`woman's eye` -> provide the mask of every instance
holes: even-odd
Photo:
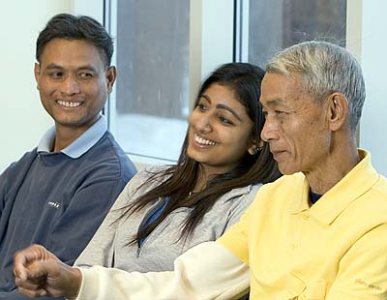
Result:
[[[232,123],[229,119],[223,117],[219,117],[220,120],[222,124],[231,125],[233,125],[233,121]]]
[[[199,103],[197,106],[198,109],[203,112],[204,111],[206,110],[206,106],[203,104]]]

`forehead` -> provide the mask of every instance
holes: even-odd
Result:
[[[215,104],[222,103],[222,104],[226,104],[231,107],[237,107],[241,109],[245,110],[244,106],[238,98],[235,93],[234,89],[228,86],[216,83],[212,83],[206,90],[204,90],[202,95],[200,96],[207,96],[209,100]]]
[[[64,67],[68,66],[87,65],[92,65],[96,66],[100,64],[103,65],[103,61],[100,53],[96,46],[89,42],[85,40],[70,40],[59,38],[55,38],[46,44],[40,57],[40,63],[43,65],[48,65],[53,64]]]
[[[261,90],[261,94],[260,101],[264,107],[267,107],[279,105],[291,105],[304,94],[305,94],[302,90],[300,82],[300,76],[295,74],[295,75],[290,76],[277,73],[272,73],[268,72],[270,73],[266,73],[262,81]]]
[[[217,110],[228,111],[232,110],[233,112],[237,113],[240,118],[249,118],[247,110],[245,106],[237,96],[234,89],[228,86],[216,83],[213,83],[203,92],[200,98],[205,99],[204,101],[209,101]]]

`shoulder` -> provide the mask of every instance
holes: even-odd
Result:
[[[384,198],[385,201],[387,201],[387,180],[384,176],[380,175],[375,185],[375,191],[380,194],[381,197]]]
[[[262,186],[262,184],[253,184],[242,187],[233,189],[221,196],[216,202],[213,209],[223,211],[229,210],[231,212],[239,211],[243,211],[253,202],[255,198],[257,193]]]
[[[24,153],[20,159],[11,163],[5,170],[3,174],[6,174],[17,173],[17,174],[24,169],[29,167],[33,161],[37,156],[37,148],[34,148],[34,149],[28,152]]]
[[[121,180],[127,183],[136,173],[136,169],[132,161],[115,140],[112,134],[108,130],[97,143],[91,148],[83,156],[79,158],[79,162],[83,167],[86,173],[88,169],[90,173],[94,172],[96,176],[102,176],[109,177],[113,180]]]
[[[122,196],[126,195],[127,201],[131,201],[129,200],[136,197],[133,196],[139,196],[143,194],[149,190],[153,188],[167,179],[168,178],[162,174],[167,168],[167,166],[147,166],[147,167],[140,169],[132,178],[128,183],[125,188]],[[155,178],[152,176],[156,176]],[[150,179],[153,178],[153,180]]]

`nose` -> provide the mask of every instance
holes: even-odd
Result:
[[[72,76],[67,76],[63,81],[61,85],[61,92],[67,95],[72,95],[80,93],[80,85],[76,79]]]
[[[278,139],[278,126],[274,120],[267,116],[263,127],[261,133],[261,139],[266,142],[270,142],[272,140]]]
[[[212,131],[212,122],[211,117],[209,114],[203,113],[199,113],[193,112],[189,120],[191,125],[196,130],[201,133],[208,133]]]

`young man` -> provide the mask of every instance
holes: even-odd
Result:
[[[275,56],[269,63],[262,84],[261,102],[267,118],[261,136],[268,143],[281,172],[286,175],[259,190],[255,201],[238,223],[215,242],[205,243],[191,249],[176,260],[174,272],[139,274],[95,266],[88,269],[68,267],[41,246],[32,246],[16,254],[14,272],[19,290],[29,296],[46,295],[61,295],[82,299],[230,299],[242,294],[250,286],[250,299],[278,300],[283,299],[375,300],[387,299],[387,180],[372,167],[369,153],[356,148],[356,132],[365,98],[365,88],[360,66],[349,52],[342,48],[325,42],[305,42],[286,49]]]
[[[77,17],[61,13],[50,20],[37,39],[35,73],[36,82],[44,108],[54,120],[55,126],[47,132],[37,147],[7,168],[0,178],[0,299],[15,299],[21,296],[16,292],[12,274],[13,253],[32,243],[43,244],[67,263],[72,264],[91,238],[116,198],[129,180],[135,173],[135,167],[107,129],[107,122],[101,113],[116,78],[115,68],[110,65],[113,48],[112,39],[102,26],[93,19],[85,16]]]

